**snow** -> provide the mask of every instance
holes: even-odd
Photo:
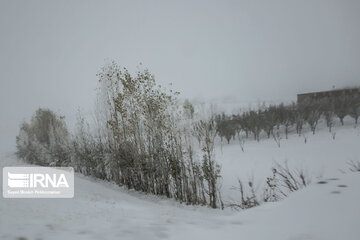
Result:
[[[316,184],[308,188],[295,193],[287,199],[283,201],[275,203],[270,203],[235,214],[231,216],[219,217],[213,227],[201,228],[190,228],[189,226],[178,232],[174,231],[175,239],[186,239],[187,235],[192,236],[198,236],[202,239],[284,239],[294,240],[317,239],[359,239],[360,232],[359,227],[360,207],[358,203],[360,199],[359,189],[360,185],[360,178],[359,174],[352,173],[343,177],[339,180],[330,181],[326,184],[322,185]],[[338,187],[338,185],[346,185],[346,188]],[[341,193],[331,193],[337,191]]]
[[[359,221],[360,215],[360,172],[350,172],[347,163],[351,160],[360,161],[359,130],[349,126],[337,128],[336,140],[332,138],[325,128],[314,134],[306,133],[308,140],[305,145],[303,137],[292,134],[288,140],[282,140],[280,149],[272,139],[261,140],[260,143],[251,140],[245,142],[245,152],[242,152],[237,142],[226,144],[217,147],[217,160],[222,164],[222,189],[224,201],[236,200],[238,193],[230,188],[237,183],[238,176],[244,180],[253,176],[260,188],[265,177],[270,175],[273,163],[287,161],[291,167],[304,167],[312,178],[312,184],[308,187],[292,194],[285,200],[274,203],[267,203],[255,208],[236,212],[232,209],[216,210],[198,206],[187,206],[169,199],[147,195],[127,190],[114,184],[96,180],[76,174],[75,179],[75,197],[71,199],[10,199],[0,198],[0,239],[180,239],[249,239],[304,240],[317,239],[336,240],[340,239],[357,240],[360,235]],[[0,167],[25,165],[12,154],[0,154]],[[327,183],[317,184],[320,179]]]
[[[286,161],[290,168],[303,169],[313,181],[327,177],[329,178],[341,174],[349,169],[348,163],[352,161],[360,161],[360,150],[359,146],[360,136],[360,128],[354,128],[351,119],[347,119],[348,125],[336,128],[332,131],[336,132],[335,141],[323,124],[319,126],[319,129],[314,136],[311,132],[305,132],[304,134],[307,139],[306,145],[303,137],[296,134],[289,134],[289,139],[282,139],[280,149],[273,139],[262,139],[258,142],[251,139],[246,141],[244,147],[244,152],[242,152],[238,141],[233,141],[228,144],[224,142],[216,151],[216,160],[222,165],[222,190],[224,198],[237,199],[238,193],[231,190],[233,186],[237,186],[237,179],[240,178],[243,182],[253,178],[260,191],[267,177],[272,175],[271,168],[277,163],[284,164]]]

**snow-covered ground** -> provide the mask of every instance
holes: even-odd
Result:
[[[305,168],[313,180],[309,187],[292,194],[288,199],[275,203],[267,203],[255,208],[243,211],[223,210],[215,210],[204,207],[185,206],[172,200],[142,194],[126,190],[118,186],[79,175],[75,176],[75,199],[8,199],[0,198],[0,239],[182,239],[267,239],[286,240],[335,239],[358,240],[360,236],[359,222],[360,218],[360,172],[350,172],[347,162],[360,160],[359,129],[348,126],[336,129],[336,140],[324,129],[313,135],[307,132],[307,144],[303,143],[305,138],[290,134],[289,140],[283,140],[279,149],[273,139],[245,142],[245,152],[242,152],[237,142],[217,148],[217,160],[222,164],[222,189],[224,201],[236,200],[237,192],[230,189],[237,184],[237,178],[246,179],[253,176],[260,187],[262,181],[271,174],[271,167],[277,162],[288,161],[289,166]],[[19,165],[25,165],[12,154],[1,154],[0,167]],[[317,184],[321,178],[326,184]]]
[[[303,135],[299,136],[295,133],[290,134],[286,141],[284,135],[279,148],[274,140],[265,136],[260,142],[254,141],[251,137],[244,143],[244,153],[241,149],[238,140],[232,141],[228,145],[225,140],[221,148],[220,143],[216,150],[216,160],[221,164],[222,170],[222,193],[225,200],[230,198],[235,200],[238,196],[238,192],[231,189],[235,186],[237,186],[238,178],[245,182],[248,180],[253,179],[259,191],[261,191],[267,177],[272,175],[271,169],[277,163],[284,165],[286,161],[290,169],[303,169],[311,180],[315,182],[323,178],[330,178],[334,176],[341,175],[349,169],[348,163],[352,161],[360,161],[360,127],[353,128],[353,119],[346,118],[346,126],[336,126],[330,134],[324,123],[321,123],[318,130],[315,135],[308,131],[304,131]],[[335,141],[331,134],[335,133]]]

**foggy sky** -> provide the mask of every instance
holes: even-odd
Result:
[[[29,118],[38,107],[47,107],[71,119],[79,107],[89,112],[93,107],[97,82],[96,74],[106,61],[113,59],[133,71],[140,62],[154,74],[158,82],[163,85],[173,83],[173,88],[180,91],[183,97],[194,99],[221,99],[229,95],[242,104],[258,101],[295,101],[297,93],[360,85],[360,1],[341,0],[335,1],[328,0],[240,1],[100,1],[0,1],[0,150],[13,148],[20,123]]]

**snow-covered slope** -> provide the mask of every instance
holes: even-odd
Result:
[[[337,240],[341,239],[352,240],[359,239],[360,233],[359,225],[360,215],[360,173],[353,173],[344,176],[340,179],[334,180],[330,180],[325,184],[316,184],[308,188],[295,193],[285,200],[277,203],[268,203],[261,206],[237,213],[231,216],[223,216],[212,219],[211,223],[202,223],[194,219],[194,221],[198,227],[191,226],[184,224],[180,227],[171,229],[171,239],[187,239],[190,235],[191,239],[254,239],[261,240],[265,239],[284,240],[313,240],[317,239],[330,240]],[[199,238],[192,238],[193,235]]]
[[[292,165],[306,167],[315,177],[311,186],[295,193],[281,202],[264,204],[262,206],[239,212],[229,209],[215,210],[204,207],[185,206],[172,200],[136,193],[111,184],[79,175],[75,176],[75,199],[8,199],[0,198],[0,239],[182,239],[274,239],[278,240],[335,239],[358,240],[360,236],[359,222],[360,218],[360,172],[349,172],[346,162],[350,160],[359,160],[359,152],[358,143],[360,138],[356,129],[344,128],[339,130],[335,142],[325,130],[309,138],[307,144],[294,135],[279,148],[272,140],[265,140],[261,143],[253,142],[246,143],[244,154],[236,143],[224,146],[222,154],[219,148],[216,154],[223,167],[223,192],[231,195],[230,185],[236,185],[236,177],[246,178],[252,174],[256,177],[263,178],[267,175],[274,161],[289,160]],[[19,165],[24,165],[11,154],[0,155],[0,167]],[[326,183],[321,185],[316,182],[320,174]]]
[[[311,132],[305,132],[301,137],[294,133],[289,135],[289,139],[282,139],[280,149],[274,140],[265,138],[258,142],[250,139],[245,142],[244,149],[244,153],[241,149],[238,140],[232,141],[229,144],[223,143],[222,147],[218,146],[216,150],[216,160],[222,165],[222,194],[225,199],[234,199],[239,198],[238,192],[232,190],[232,186],[237,186],[237,179],[239,178],[245,182],[252,178],[260,192],[267,177],[272,176],[271,168],[277,163],[282,164],[287,163],[291,169],[303,169],[314,183],[324,178],[331,178],[337,175],[341,175],[349,169],[348,163],[352,161],[360,161],[360,128],[353,128],[352,121],[348,121],[348,125],[334,128],[332,133],[336,133],[335,140],[323,124],[319,126],[319,129],[314,136]]]

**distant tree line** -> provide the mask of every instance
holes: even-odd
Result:
[[[208,205],[213,208],[222,207],[219,189],[220,167],[214,159],[214,140],[216,136],[216,123],[214,119],[200,120],[194,120],[194,109],[190,102],[186,101],[182,107],[177,101],[177,93],[156,85],[154,77],[147,70],[139,71],[134,75],[130,74],[128,70],[120,67],[114,62],[103,67],[98,75],[99,81],[98,97],[95,124],[91,125],[79,114],[75,133],[70,134],[63,119],[50,110],[46,109],[38,109],[29,123],[23,123],[17,138],[17,153],[19,157],[30,163],[46,166],[72,166],[79,173],[114,182],[119,185],[142,192],[166,196],[190,204]],[[198,155],[195,144],[199,144],[201,150]]]
[[[324,98],[317,100],[312,100],[308,99],[298,104],[294,103],[288,104],[271,105],[267,107],[261,107],[257,110],[252,110],[246,111],[241,114],[233,115],[218,114],[215,118],[217,125],[217,132],[221,139],[225,139],[228,143],[238,135],[242,133],[247,139],[251,133],[255,140],[260,141],[260,132],[264,132],[269,139],[272,136],[276,137],[274,131],[282,127],[285,133],[287,139],[290,128],[294,128],[297,134],[301,135],[304,125],[308,125],[313,133],[315,134],[318,123],[321,118],[325,119],[328,128],[331,133],[336,117],[344,126],[344,118],[349,115],[354,119],[355,127],[358,123],[358,119],[360,114],[360,95],[351,96],[344,95],[342,96]]]

